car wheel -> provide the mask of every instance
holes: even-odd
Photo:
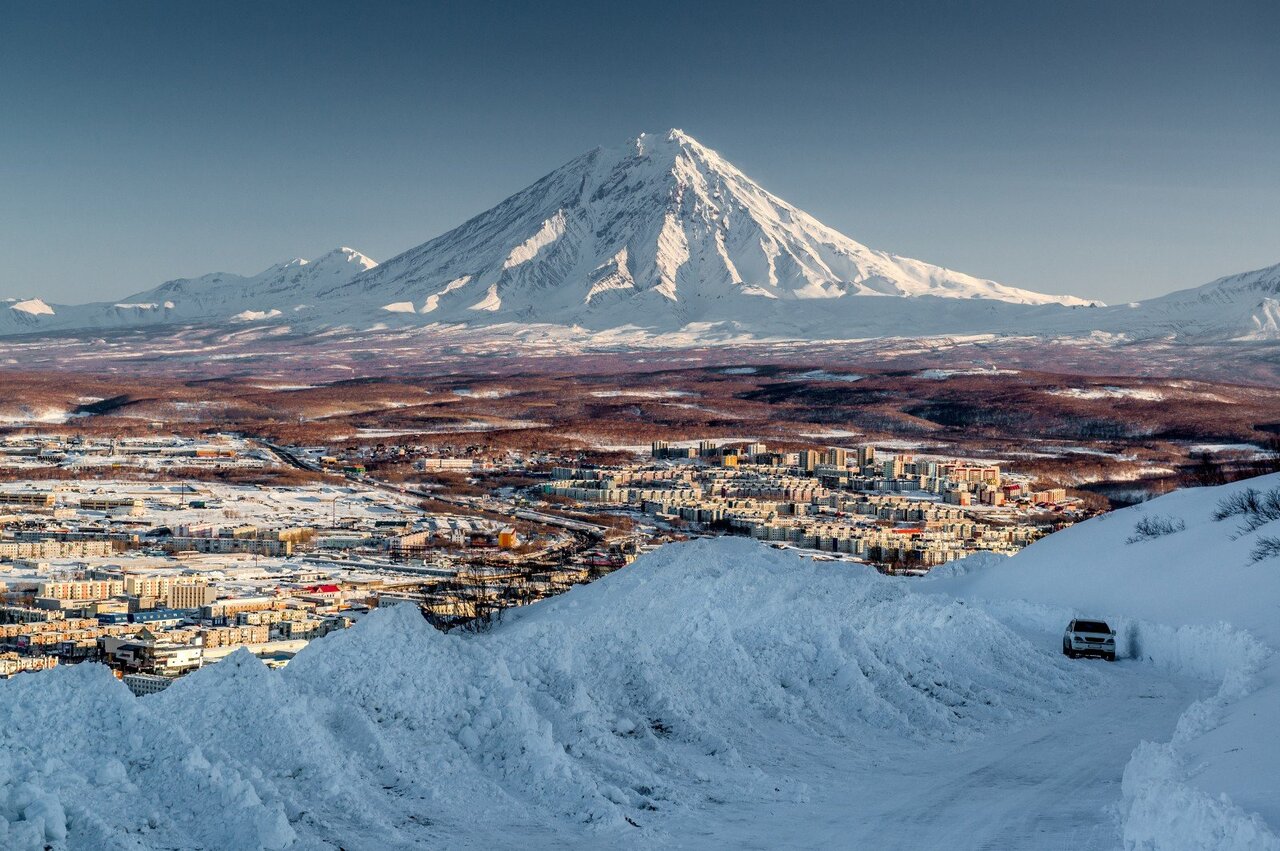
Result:
[[[1104,654],[1104,658],[1106,661],[1113,662],[1116,660],[1116,656],[1114,652]]]

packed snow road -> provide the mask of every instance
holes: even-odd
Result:
[[[965,847],[977,849],[1039,848],[1044,849],[1114,848],[1120,845],[1119,826],[1113,809],[1120,796],[1120,780],[1134,748],[1143,740],[1162,741],[1169,738],[1182,711],[1205,690],[1202,683],[1164,679],[1137,665],[1119,664],[1100,694],[1087,697],[1066,713],[952,753],[926,753],[876,782],[877,797],[868,792],[859,798],[868,805],[855,829],[846,834],[866,847]]]
[[[961,745],[916,743],[892,739],[835,749],[794,741],[796,761],[785,768],[810,774],[808,801],[770,804],[695,824],[666,826],[678,846],[684,847],[930,849],[1109,849],[1122,847],[1117,807],[1123,770],[1140,741],[1164,741],[1170,738],[1180,713],[1213,688],[1201,680],[1163,675],[1147,665],[1126,659],[1113,663],[1080,660],[1063,664],[1086,666],[1099,674],[1100,686],[1069,700],[1065,710]],[[1054,654],[1054,635],[1042,638],[1046,654]]]

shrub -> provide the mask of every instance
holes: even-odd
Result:
[[[1240,535],[1247,534],[1269,523],[1280,519],[1280,486],[1263,493],[1251,487],[1240,491],[1220,501],[1213,515],[1214,521],[1220,521],[1232,517],[1243,517],[1243,522],[1238,531]]]
[[[1221,521],[1232,517],[1256,512],[1259,508],[1260,502],[1260,492],[1253,488],[1247,488],[1220,500],[1212,516],[1214,521]]]
[[[1262,561],[1280,557],[1280,537],[1274,536],[1260,536],[1254,548],[1251,553],[1251,563],[1257,563]]]
[[[1163,515],[1152,515],[1143,517],[1135,524],[1134,533],[1126,540],[1126,544],[1130,544],[1153,539],[1185,530],[1185,523],[1182,519]]]

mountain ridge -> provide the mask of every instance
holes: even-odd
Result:
[[[34,297],[11,301],[0,312],[0,334],[65,333],[186,323],[213,327],[271,321],[301,333],[337,328],[367,331],[427,325],[561,327],[596,334],[623,331],[713,343],[731,339],[847,339],[985,333],[1054,336],[1104,332],[1138,338],[1167,337],[1254,341],[1280,340],[1280,265],[1224,277],[1202,286],[1129,305],[1107,306],[1073,297],[1031,292],[864,246],[762,188],[716,152],[681,130],[641,135],[620,147],[591,149],[453,229],[379,264],[350,248],[337,248],[314,261],[290,260],[251,276],[218,273],[169,281],[116,301],[60,307]]]

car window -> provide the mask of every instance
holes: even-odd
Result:
[[[1102,633],[1109,633],[1109,627],[1105,622],[1080,620],[1075,622],[1074,629],[1079,632]]]

